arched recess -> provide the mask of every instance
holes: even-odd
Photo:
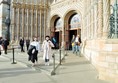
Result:
[[[81,37],[81,24],[82,18],[81,17],[81,13],[75,10],[71,10],[65,14],[64,19],[64,30],[65,36],[64,34],[65,45],[66,49],[71,49],[72,48],[71,44],[72,36],[75,35],[75,36],[80,35]]]
[[[57,49],[61,46],[62,38],[62,25],[63,27],[62,23],[63,25],[61,17],[57,15],[55,15],[51,18],[50,25],[50,30],[51,34],[50,34],[52,38],[53,36],[56,40],[56,42],[55,46]]]

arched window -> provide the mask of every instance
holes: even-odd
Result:
[[[80,23],[81,19],[80,21],[80,15],[76,14],[72,15],[70,18],[70,23],[69,21],[70,28],[80,28]]]
[[[57,31],[59,29],[62,28],[62,20],[63,19],[59,18],[55,21],[55,27]]]

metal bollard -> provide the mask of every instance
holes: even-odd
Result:
[[[12,64],[16,64],[14,54],[14,48],[12,48],[13,56],[13,60]]]
[[[53,54],[52,58],[53,56],[53,72],[52,70],[51,75],[55,75],[56,74],[55,71],[55,55]]]
[[[61,49],[59,50],[60,60],[60,66],[61,64]]]

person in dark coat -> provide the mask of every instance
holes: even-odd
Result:
[[[30,40],[28,38],[26,41],[27,52],[28,51],[30,43]]]
[[[1,56],[1,52],[2,48],[1,50],[2,46],[2,37],[0,37],[0,54]]]
[[[34,38],[30,45],[28,53],[29,57],[30,58],[28,58],[30,62],[30,59],[33,64],[31,65],[34,66],[36,65],[36,61],[38,64],[38,58],[37,54],[38,56],[38,52],[40,49],[40,45],[38,41],[37,42],[37,38]]]
[[[2,45],[2,41],[3,43],[2,38],[2,37],[0,37],[0,45]]]
[[[3,46],[4,48],[5,54],[7,54],[7,50],[8,48],[9,42],[7,38],[5,38],[3,42]]]
[[[57,45],[56,47],[57,42],[54,36],[53,38],[52,36],[51,40],[54,45],[55,46],[51,48],[56,49]]]
[[[21,48],[21,52],[24,52],[24,38],[21,38],[19,43]]]

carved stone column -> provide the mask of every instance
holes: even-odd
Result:
[[[103,12],[104,16],[104,18],[103,25],[104,23],[103,32],[103,37],[104,39],[108,38],[109,25],[109,21],[110,13],[110,0],[103,0],[103,4],[104,14]]]
[[[31,13],[31,41],[33,37],[33,12],[34,12],[32,8]]]
[[[24,37],[24,23],[25,22],[24,19],[25,21],[24,17],[25,19],[24,14],[25,11],[23,7],[22,12],[22,37]]]
[[[42,41],[42,9],[40,7],[40,41]]]
[[[97,9],[98,11],[97,5],[98,7],[97,2],[94,7],[94,22],[95,20],[94,27],[94,38],[97,38],[97,33],[98,23],[98,19],[97,21],[98,18],[97,11],[98,13]]]
[[[94,8],[92,8],[91,11],[91,37],[93,40],[94,34]]]
[[[44,37],[45,39],[46,31],[46,11],[44,7]]]
[[[13,8],[13,12],[12,21],[12,28],[11,26],[12,30],[12,41],[16,40],[15,39],[14,36],[15,38],[15,30],[16,26],[15,28],[16,22],[15,21],[16,17],[15,19],[16,15],[16,8]]]
[[[17,42],[19,40],[20,30],[20,8],[18,8],[18,19],[17,32]]]
[[[27,9],[27,36],[29,39],[29,9]]]
[[[103,34],[102,35],[103,31],[103,1],[105,0],[98,0],[98,30],[97,37],[100,38],[101,38]]]
[[[38,7],[36,10],[36,37],[38,37]]]

